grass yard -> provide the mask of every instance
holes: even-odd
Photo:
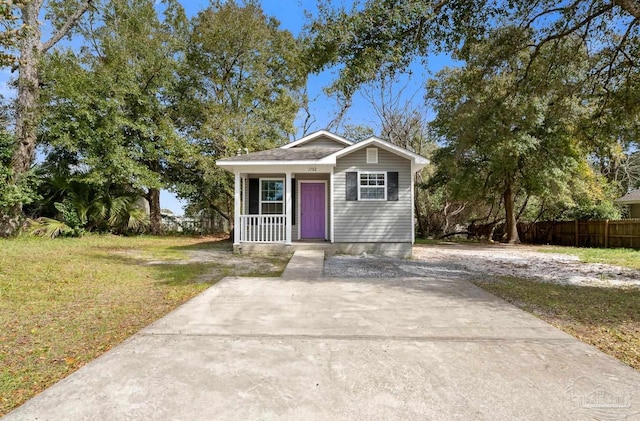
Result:
[[[577,256],[582,262],[589,263],[602,263],[625,267],[635,269],[640,269],[640,250],[620,248],[613,248],[609,249],[601,248],[583,248],[555,246],[549,246],[538,249],[541,252],[567,254]]]
[[[593,345],[636,369],[640,371],[640,306],[640,288],[614,288],[560,285],[510,277],[503,277],[496,281],[475,281],[476,285],[531,313],[583,341]]]
[[[278,275],[286,264],[288,257],[231,256],[231,243],[214,238],[88,236],[81,238],[48,240],[35,238],[0,239],[0,417],[28,399],[106,351],[227,275]],[[193,259],[194,253],[200,253],[199,258]]]

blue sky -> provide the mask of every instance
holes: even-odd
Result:
[[[311,113],[315,122],[311,128],[314,131],[327,128],[328,124],[335,118],[337,110],[336,100],[325,95],[322,89],[330,84],[335,74],[335,70],[330,69],[319,75],[313,75],[309,77],[308,86]],[[290,31],[295,35],[299,34],[305,23],[305,11],[316,13],[316,0],[262,0],[261,3],[266,15],[275,17],[281,22],[280,27]],[[416,106],[423,106],[423,85],[428,75],[422,64],[416,61],[411,67],[411,75],[407,74],[400,78],[397,89],[404,88],[404,96],[412,99],[412,103]],[[354,98],[353,105],[342,120],[342,124],[359,125],[366,125],[377,131],[379,123],[376,118],[374,108],[359,92]],[[183,214],[183,204],[171,193],[167,191],[161,191],[161,206],[172,211],[176,214]],[[209,0],[180,0],[188,15],[192,16],[209,5]],[[12,90],[7,86],[7,82],[11,75],[8,69],[1,69],[0,74],[0,92],[5,98],[14,96]],[[434,72],[451,63],[450,59],[445,56],[429,57],[429,70]],[[302,135],[302,128],[299,127],[298,136]],[[345,3],[338,0],[334,4],[340,4]]]

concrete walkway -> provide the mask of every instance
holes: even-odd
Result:
[[[419,278],[383,280],[363,279],[308,279],[306,268],[295,278],[227,278],[9,414],[5,420],[453,420],[515,420],[640,419],[640,373],[465,281]]]
[[[324,251],[318,250],[296,250],[286,267],[281,276],[284,279],[317,279],[322,278],[323,274],[324,258]]]

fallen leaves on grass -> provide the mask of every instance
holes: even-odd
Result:
[[[86,236],[82,238],[66,238],[51,240],[24,238],[0,240],[0,371],[0,417],[4,414],[121,342],[131,335],[169,312],[222,278],[232,270],[224,256],[231,257],[231,245],[219,238]],[[188,255],[195,250],[219,251],[217,259],[192,261]],[[271,266],[270,272],[281,272],[287,261],[284,257]],[[271,261],[246,255],[247,266]],[[163,260],[164,264],[150,265],[149,260]]]

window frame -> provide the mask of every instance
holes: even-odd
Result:
[[[387,171],[357,171],[358,195],[358,201],[387,201],[388,191],[388,182]],[[384,184],[381,186],[363,186],[361,183],[361,175],[380,175],[381,173],[384,177]],[[383,198],[362,198],[362,187],[366,188],[382,188],[384,193]]]
[[[284,178],[268,177],[263,178],[259,178],[259,215],[286,215],[285,201],[286,195],[286,184]],[[283,190],[282,200],[277,201],[275,200],[263,200],[263,181],[269,182],[274,181],[282,183],[282,192]],[[263,213],[263,204],[282,204],[282,213]]]

